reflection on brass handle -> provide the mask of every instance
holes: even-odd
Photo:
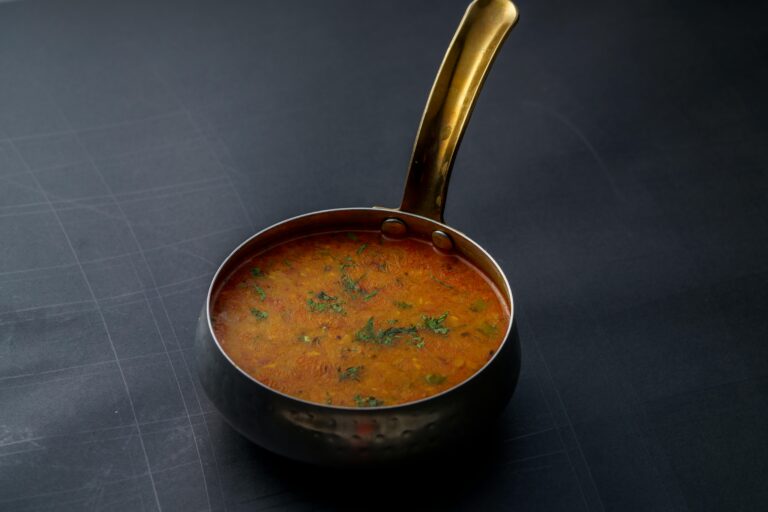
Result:
[[[442,222],[449,179],[456,153],[483,82],[493,61],[510,30],[518,19],[517,8],[508,0],[475,0],[468,8],[449,47],[439,70],[431,92],[418,130],[400,209]]]

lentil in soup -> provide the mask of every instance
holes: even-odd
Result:
[[[482,273],[462,258],[437,252],[430,244],[416,239],[390,240],[377,233],[365,231],[314,235],[289,241],[257,254],[231,274],[215,295],[212,315],[213,329],[224,351],[241,369],[269,387],[295,397],[323,404],[364,407],[400,404],[431,396],[461,383],[479,370],[493,355],[502,342],[510,312],[496,289]]]

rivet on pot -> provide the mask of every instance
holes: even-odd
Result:
[[[396,218],[389,218],[384,220],[381,226],[381,231],[386,235],[395,238],[399,238],[405,236],[407,232],[407,227],[405,223],[401,220]]]
[[[435,247],[443,251],[449,251],[453,249],[453,242],[450,236],[446,233],[439,230],[437,230],[432,233],[432,241]]]

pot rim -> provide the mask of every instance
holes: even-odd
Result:
[[[479,244],[462,232],[454,228],[430,218],[401,210],[379,207],[350,207],[348,208],[336,208],[313,211],[285,219],[265,227],[249,237],[241,243],[226,256],[214,274],[206,296],[205,311],[208,333],[227,362],[241,374],[264,390],[278,395],[283,398],[316,408],[337,411],[341,410],[363,414],[395,410],[417,406],[455,392],[476,378],[497,359],[498,355],[509,341],[511,331],[515,321],[513,295],[506,275],[496,260]],[[224,267],[246,246],[261,235],[274,228],[304,218],[319,214],[352,211],[370,211],[370,210],[419,219],[461,236],[478,248],[480,252],[496,269],[503,280],[504,290],[509,300],[509,317],[503,340],[488,361],[468,378],[439,393],[413,401],[398,404],[368,407],[357,407],[318,403],[293,396],[272,388],[261,382],[237,365],[222,347],[214,332],[211,320],[212,299],[215,286],[219,281]],[[462,255],[466,259],[470,259]]]

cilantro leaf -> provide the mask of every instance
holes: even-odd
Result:
[[[425,380],[428,384],[433,385],[439,385],[443,383],[446,379],[446,376],[439,374],[428,374],[425,376]]]
[[[449,333],[450,329],[443,325],[448,315],[448,311],[438,317],[434,317],[422,315],[423,327],[437,334],[446,335]]]
[[[373,396],[369,396],[365,397],[358,394],[354,396],[354,400],[357,407],[375,407],[383,405],[385,403],[381,400],[380,400]]]
[[[266,293],[262,288],[258,286],[254,286],[254,289],[260,297],[261,301],[265,301],[266,299]]]
[[[342,371],[341,368],[337,368],[337,370],[339,381],[353,380],[358,381],[360,380],[360,374],[364,366],[355,366],[353,367],[349,367]]]
[[[268,312],[254,308],[250,308],[250,313],[256,318],[262,320],[267,319],[269,315]]]

